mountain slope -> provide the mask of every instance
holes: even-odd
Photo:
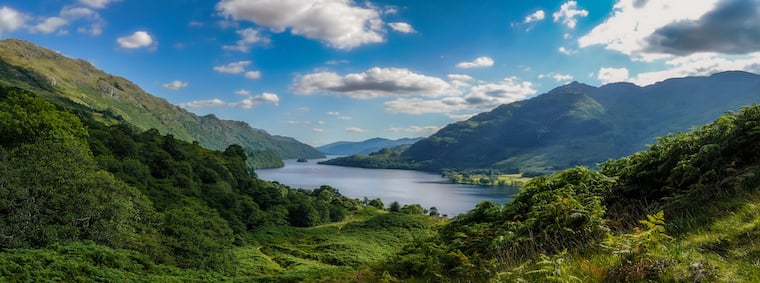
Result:
[[[341,141],[317,147],[315,148],[319,151],[329,155],[342,155],[365,154],[373,153],[385,148],[392,148],[403,145],[412,144],[424,138],[405,138],[393,140],[382,138],[374,138],[359,142],[353,142]]]
[[[275,152],[280,158],[294,158],[305,157],[316,158],[324,156],[311,147],[292,139],[273,136],[262,130],[252,128],[247,123],[219,119],[212,115],[198,116],[155,96],[149,94],[133,83],[123,78],[107,74],[83,60],[75,60],[25,41],[11,39],[0,41],[0,84],[9,87],[15,87],[32,91],[56,104],[86,112],[90,112],[97,118],[107,123],[125,121],[142,130],[154,128],[161,132],[170,134],[181,140],[198,142],[203,146],[213,149],[223,149],[232,144],[238,144],[249,149]]]
[[[428,164],[430,168],[489,167],[516,169],[523,171],[552,171],[577,165],[592,165],[610,158],[615,158],[644,149],[646,144],[653,143],[655,137],[675,131],[685,131],[696,125],[704,124],[727,111],[736,111],[740,106],[760,101],[760,76],[743,72],[725,72],[706,77],[693,77],[667,80],[653,85],[643,87],[622,83],[606,85],[598,88],[575,82],[558,88],[532,99],[501,106],[490,112],[480,114],[466,121],[449,125],[432,136],[413,145],[402,155],[410,161]]]
[[[723,72],[707,77],[691,77],[667,80],[650,86],[641,87],[628,83],[617,83],[596,87],[574,82],[528,100],[502,105],[491,111],[479,114],[467,120],[448,125],[433,135],[414,144],[398,157],[387,155],[375,155],[370,159],[394,159],[382,161],[348,157],[327,162],[328,164],[363,167],[370,167],[374,164],[393,164],[397,168],[428,170],[434,171],[447,168],[454,169],[495,168],[534,175],[547,173],[578,165],[592,166],[611,158],[618,158],[646,148],[647,144],[655,143],[655,138],[675,131],[686,131],[695,126],[706,123],[728,111],[736,111],[740,106],[760,102],[760,75],[743,72]]]

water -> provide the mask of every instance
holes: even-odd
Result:
[[[342,195],[352,198],[380,198],[387,206],[395,200],[402,204],[411,204],[416,203],[425,208],[436,207],[441,214],[446,214],[450,217],[466,212],[474,208],[477,203],[488,200],[502,205],[512,197],[518,190],[514,188],[483,187],[470,185],[451,184],[448,180],[436,174],[416,171],[385,169],[369,169],[322,165],[316,164],[324,158],[303,163],[292,160],[286,160],[283,168],[255,170],[260,179],[274,181],[296,188],[315,189],[322,185],[329,185],[339,190]]]

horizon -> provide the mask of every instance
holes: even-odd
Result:
[[[216,1],[162,1],[149,6],[130,0],[47,0],[34,2],[13,0],[0,5],[0,39],[17,38],[54,50],[68,57],[86,60],[104,71],[131,80],[146,91],[200,116],[212,114],[222,119],[242,121],[275,135],[288,136],[315,147],[339,141],[362,141],[377,137],[390,139],[427,137],[446,125],[492,109],[499,105],[528,99],[574,81],[597,87],[612,82],[629,82],[643,87],[670,78],[705,76],[724,71],[760,72],[760,39],[749,35],[760,34],[760,0],[710,1],[547,1],[539,3],[514,3],[504,2],[461,3],[454,1],[423,2],[330,0],[297,2],[224,0]],[[290,18],[293,11],[303,12]]]

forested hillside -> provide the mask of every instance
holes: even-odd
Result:
[[[739,107],[760,101],[760,75],[743,72],[725,72],[706,77],[691,77],[667,80],[653,85],[642,87],[627,83],[618,83],[595,87],[574,82],[528,100],[502,105],[491,111],[479,114],[467,120],[450,124],[431,136],[416,143],[397,156],[379,154],[372,157],[349,157],[333,160],[330,164],[373,168],[391,163],[394,168],[403,168],[436,171],[443,169],[474,169],[493,168],[508,172],[530,175],[541,175],[580,165],[595,167],[597,163],[631,154],[655,142],[655,138],[674,131],[687,131],[693,127],[707,123],[727,111],[737,111]]]
[[[141,130],[157,129],[161,134],[170,134],[180,140],[191,142],[196,141],[202,146],[221,151],[231,144],[239,144],[247,151],[252,153],[249,164],[258,168],[283,166],[281,159],[296,158],[319,158],[324,156],[313,148],[290,138],[273,136],[262,130],[252,128],[247,123],[220,119],[213,115],[197,116],[160,98],[147,93],[135,84],[123,78],[111,75],[99,70],[84,60],[75,60],[25,41],[10,39],[0,41],[0,83],[5,86],[18,88],[33,92],[42,98],[63,107],[92,113],[94,119],[107,124],[126,122]]]
[[[401,280],[423,279],[437,281],[562,282],[712,282],[725,280],[737,282],[756,282],[760,280],[760,244],[756,240],[760,235],[760,112],[760,104],[742,108],[740,112],[725,114],[713,122],[688,133],[673,133],[660,138],[648,149],[623,158],[602,163],[600,172],[577,166],[550,176],[535,178],[526,184],[514,200],[504,205],[484,202],[471,211],[457,217],[434,236],[409,245],[397,256],[378,269],[378,273],[386,272]]]
[[[239,145],[232,145],[221,151],[208,150],[195,143],[188,143],[154,130],[140,131],[126,123],[106,125],[84,112],[73,114],[23,90],[1,88],[0,95],[0,281],[75,281],[84,280],[185,281],[211,281],[234,277],[247,278],[277,274],[289,274],[295,267],[284,263],[275,270],[241,270],[238,264],[253,253],[263,255],[256,249],[266,242],[253,234],[265,231],[276,233],[289,227],[311,227],[356,218],[346,231],[365,231],[364,221],[382,221],[371,229],[389,229],[402,239],[412,234],[431,233],[436,221],[423,219],[383,222],[382,203],[378,201],[364,203],[342,196],[335,187],[323,186],[313,190],[295,189],[255,178],[255,174],[246,164],[247,155]],[[365,259],[354,253],[359,259],[351,261],[329,261],[323,266],[346,273],[381,259],[402,245],[389,236],[377,240],[384,247],[375,258]],[[342,252],[326,247],[324,256],[344,256]],[[274,256],[284,256],[274,243],[267,254]],[[322,261],[306,256],[305,261]],[[292,278],[304,278],[296,273]]]

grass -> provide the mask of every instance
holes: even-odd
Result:
[[[657,245],[649,245],[633,258],[621,252],[620,248],[637,249],[638,245],[622,245],[620,239],[637,235],[646,231],[632,231],[614,236],[606,245],[617,241],[616,247],[592,247],[586,250],[546,257],[525,263],[513,262],[502,262],[504,269],[495,277],[495,281],[543,281],[560,280],[557,282],[623,282],[627,281],[672,282],[760,282],[760,192],[751,192],[713,203],[721,205],[708,208],[703,207],[701,213],[694,212],[692,215],[675,217],[671,221],[666,214],[665,222],[669,232],[676,236],[659,238]]]
[[[381,262],[397,252],[405,245],[417,238],[429,236],[435,233],[437,227],[449,220],[419,215],[406,215],[367,208],[344,221],[315,227],[305,228],[274,226],[261,228],[249,235],[248,241],[254,244],[236,248],[234,252],[239,262],[237,279],[248,281],[280,282],[285,281],[354,281],[358,272]]]

